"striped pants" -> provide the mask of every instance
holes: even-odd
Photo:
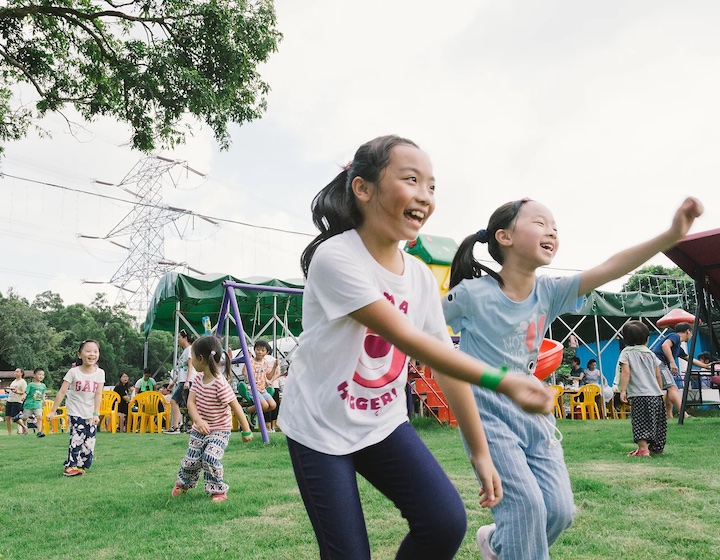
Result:
[[[205,435],[201,434],[193,429],[190,433],[188,449],[183,459],[178,473],[177,484],[182,487],[188,489],[196,487],[201,470],[204,472],[204,488],[207,493],[212,494],[226,493],[229,487],[223,480],[223,473],[222,459],[229,441],[230,431],[218,431]]]
[[[550,547],[564,530],[571,526],[575,512],[572,491],[561,445],[555,436],[555,420],[551,415],[545,416],[525,413],[507,397],[479,387],[472,387],[474,392],[493,461],[502,481],[504,492],[503,500],[491,510],[497,527],[491,538],[490,545],[501,560],[548,560]]]

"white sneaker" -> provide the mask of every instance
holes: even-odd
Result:
[[[478,529],[476,538],[478,547],[483,560],[498,560],[498,557],[490,546],[490,540],[495,530],[496,526],[493,522],[493,524],[482,526]]]

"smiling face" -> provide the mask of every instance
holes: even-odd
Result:
[[[90,341],[86,341],[82,346],[82,347],[78,353],[78,359],[79,357],[82,361],[83,366],[91,366],[96,364],[99,358],[99,348],[96,342]]]
[[[34,375],[35,379],[37,382],[41,382],[43,381],[45,376],[45,372],[42,370],[38,370]]]
[[[417,238],[422,227],[436,208],[434,196],[435,184],[431,163],[427,155],[416,147],[405,144],[392,147],[389,165],[383,170],[378,184],[370,183],[357,176],[353,181],[353,189],[359,202],[364,219],[360,229],[370,232],[381,242],[392,243]]]
[[[535,268],[547,265],[551,263],[559,247],[559,240],[556,224],[551,211],[541,204],[535,201],[529,201],[523,204],[512,229],[500,230],[496,235],[504,251],[506,258],[515,258]]]
[[[263,346],[258,346],[254,347],[255,356],[257,361],[261,361],[268,353],[267,349]]]

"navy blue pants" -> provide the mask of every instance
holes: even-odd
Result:
[[[409,531],[400,546],[396,558],[419,560],[426,559],[439,560],[453,558],[465,537],[467,522],[465,508],[461,498],[443,470],[409,423],[403,423],[383,441],[349,455],[336,456],[317,452],[288,438],[287,442],[297,482],[318,542],[321,559],[366,560],[370,558],[370,547],[358,489],[356,473],[360,474],[395,504],[409,524]]]

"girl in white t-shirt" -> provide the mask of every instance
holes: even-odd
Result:
[[[92,466],[100,406],[105,379],[105,372],[97,364],[100,354],[98,341],[85,339],[80,345],[77,353],[79,364],[68,371],[56,396],[51,410],[47,418],[51,422],[56,414],[57,408],[61,405],[63,398],[67,395],[66,411],[69,421],[70,440],[67,460],[65,461],[63,475],[68,476],[81,476]]]
[[[480,493],[482,506],[494,506],[502,497],[501,485],[490,456],[468,382],[479,383],[507,394],[528,410],[549,412],[553,401],[540,384],[516,375],[505,376],[463,353],[454,351],[441,311],[437,284],[430,270],[418,260],[399,250],[400,241],[415,239],[434,209],[435,180],[429,158],[413,142],[396,136],[383,136],[361,146],[345,169],[315,197],[312,206],[314,224],[322,231],[303,252],[301,263],[306,279],[303,301],[303,332],[286,382],[279,423],[287,439],[296,479],[319,544],[321,558],[370,559],[370,548],[355,475],[359,473],[396,505],[410,526],[396,559],[453,558],[466,533],[466,512],[459,494],[408,422],[405,394],[408,355],[420,360],[436,371],[443,390],[460,424],[483,487]]]

